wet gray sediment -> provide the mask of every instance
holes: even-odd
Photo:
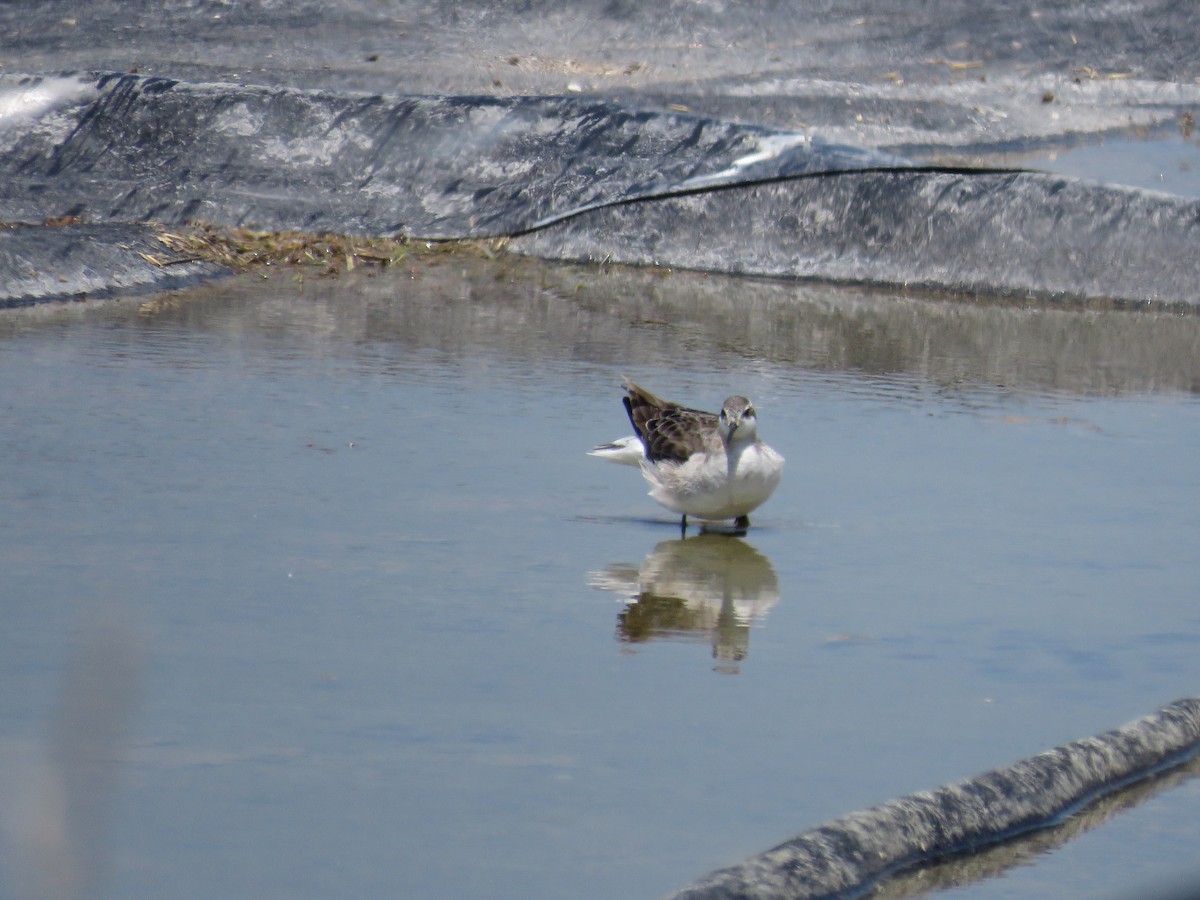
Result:
[[[884,877],[956,854],[965,854],[1036,829],[1052,827],[1076,810],[1117,789],[1188,761],[1200,747],[1200,699],[1182,699],[1121,728],[1065,745],[965,781],[901,798],[821,825],[739,864],[715,871],[672,895],[672,900],[762,900],[861,895]]]

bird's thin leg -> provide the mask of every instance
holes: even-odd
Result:
[[[687,524],[687,517],[685,513],[681,517],[681,536],[686,536]]]
[[[744,529],[750,527],[750,521],[747,515],[740,515],[735,520],[735,527]]]

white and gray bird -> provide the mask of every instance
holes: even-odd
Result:
[[[734,395],[726,399],[718,415],[662,400],[626,378],[624,404],[637,434],[595,447],[589,454],[615,462],[639,467],[650,488],[649,495],[662,506],[681,515],[681,526],[686,529],[688,516],[706,520],[735,519],[736,528],[749,527],[748,514],[767,500],[779,483],[785,459],[757,437],[757,419],[754,407],[748,398]]]

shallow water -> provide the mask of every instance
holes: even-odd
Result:
[[[5,866],[13,885],[37,883],[28,847],[74,860],[85,883],[108,883],[108,896],[651,898],[833,816],[978,772],[1123,723],[1200,685],[1200,464],[1200,317],[978,305],[714,278],[447,257],[392,273],[326,281],[246,278],[155,301],[37,310],[0,319],[3,433],[0,751],[8,759]],[[763,436],[789,459],[783,483],[745,537],[679,535],[675,518],[649,501],[637,472],[586,457],[590,445],[629,433],[618,390],[622,373],[673,400],[710,408],[735,389],[755,399]],[[967,897],[1124,896],[1193,865],[1198,781],[1187,780],[1029,864],[958,890]],[[84,789],[86,815],[54,801],[64,747],[94,709],[108,710],[119,749],[115,786]],[[72,839],[36,843],[57,828]]]
[[[1185,117],[1183,121],[1147,129],[1137,128],[1123,132],[1074,136],[1049,146],[999,152],[992,152],[961,158],[960,162],[971,165],[1025,168],[1061,174],[1090,181],[1167,193],[1188,198],[1200,198],[1200,137],[1195,132],[1194,118]]]
[[[1023,163],[1032,167],[1102,182],[1170,193],[1191,198],[1200,198],[1200,142],[1189,128],[1185,133],[1174,133],[1167,129],[1141,135],[1093,136],[1075,146],[1051,151]]]

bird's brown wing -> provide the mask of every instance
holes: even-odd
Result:
[[[706,449],[705,435],[713,433],[717,426],[717,416],[711,413],[681,406],[661,399],[627,379],[625,383],[627,392],[624,403],[634,428],[645,447],[647,458],[653,462],[668,460],[683,462],[695,453]]]

